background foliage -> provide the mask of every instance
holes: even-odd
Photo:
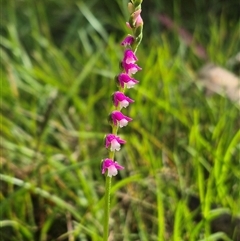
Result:
[[[1,145],[1,217],[0,236],[2,241],[37,241],[62,240],[101,241],[104,186],[104,176],[100,174],[100,160],[108,156],[103,144],[103,137],[110,129],[106,119],[112,107],[110,96],[117,88],[113,77],[118,74],[123,50],[119,44],[128,31],[124,23],[128,20],[127,1],[35,0],[2,0],[1,5]],[[240,158],[239,106],[223,95],[207,95],[198,80],[198,71],[206,62],[212,62],[238,74],[238,65],[228,65],[228,60],[239,52],[239,1],[157,1],[143,1],[144,36],[142,44],[138,50],[139,64],[143,69],[136,77],[141,83],[129,94],[136,102],[124,113],[134,118],[133,122],[120,133],[127,140],[127,144],[117,156],[117,160],[126,167],[113,181],[112,198],[111,229],[110,240],[118,241],[181,240],[240,240],[238,230],[240,220],[235,217],[240,216],[240,173],[239,162]],[[192,34],[193,42],[189,45],[183,35],[175,29],[181,26]],[[161,14],[167,14],[174,23],[176,28],[167,27],[160,20]],[[203,58],[195,50],[199,43],[206,54]]]

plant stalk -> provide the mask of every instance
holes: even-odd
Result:
[[[104,216],[104,226],[103,241],[107,241],[108,240],[109,230],[109,224],[110,208],[110,194],[111,184],[111,180],[112,178],[108,176],[106,178],[105,195],[105,199]]]

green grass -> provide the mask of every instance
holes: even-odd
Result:
[[[127,16],[126,1],[118,1],[114,3],[92,1],[88,3],[72,1],[15,1],[11,0],[1,3],[7,11],[3,13],[1,41],[1,181],[0,208],[1,212],[0,235],[2,241],[46,241],[55,240],[102,241],[104,177],[101,173],[100,161],[108,155],[103,143],[104,135],[110,131],[107,118],[112,109],[111,95],[116,89],[114,78],[119,72],[119,64],[123,50],[119,44],[127,32],[124,24]],[[240,215],[240,152],[239,105],[233,103],[226,97],[218,95],[206,96],[203,89],[196,80],[198,70],[203,63],[182,41],[176,33],[158,32],[155,27],[153,19],[145,18],[146,34],[138,51],[139,65],[144,69],[135,76],[140,82],[138,86],[126,93],[136,101],[125,113],[135,120],[119,132],[128,142],[116,156],[117,161],[126,168],[113,179],[110,227],[110,235],[114,241],[213,240],[235,240],[223,232],[212,233],[211,228],[211,220],[227,213],[235,217]],[[238,51],[239,23],[228,20],[223,11],[219,19],[214,15],[202,19],[200,11],[193,17],[197,20],[194,35],[195,41],[200,42],[206,47],[210,61],[223,66]],[[198,209],[194,211],[188,206],[192,196],[199,198],[200,202]],[[176,4],[173,11],[177,20],[184,22]],[[207,34],[203,24],[208,20],[210,25]]]

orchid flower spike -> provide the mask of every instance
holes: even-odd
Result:
[[[111,114],[111,118],[114,125],[119,125],[120,129],[121,128],[125,126],[127,126],[128,122],[132,121],[132,118],[129,117],[124,115],[119,111],[113,111]]]
[[[110,159],[107,158],[102,161],[102,173],[103,175],[106,171],[107,169],[108,173],[107,176],[112,177],[112,176],[116,176],[118,172],[118,170],[120,170],[124,169],[124,167],[120,165],[116,162],[115,162],[111,159]]]
[[[121,148],[121,144],[125,144],[126,142],[126,141],[122,139],[118,136],[113,134],[108,134],[107,136],[106,134],[105,143],[105,147],[108,148],[110,147],[110,150],[113,151],[119,151]]]

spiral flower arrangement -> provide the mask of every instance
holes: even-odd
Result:
[[[109,157],[102,160],[102,174],[106,175],[105,205],[105,210],[104,231],[103,240],[107,241],[108,237],[109,229],[110,198],[111,181],[112,177],[117,175],[119,170],[125,169],[124,167],[114,160],[114,155],[116,151],[120,151],[121,145],[125,145],[126,141],[120,138],[117,134],[119,128],[125,127],[128,123],[132,121],[132,118],[123,114],[122,112],[122,108],[126,108],[135,101],[129,97],[125,95],[125,89],[129,89],[133,87],[140,82],[132,76],[142,69],[136,63],[138,60],[136,53],[138,47],[142,39],[143,21],[141,17],[141,6],[142,0],[131,0],[128,4],[128,8],[130,13],[130,17],[128,22],[126,23],[128,28],[130,29],[132,33],[127,35],[122,42],[121,45],[125,48],[121,65],[122,71],[116,78],[118,89],[112,96],[113,100],[113,104],[115,108],[109,116],[109,121],[112,127],[112,132],[105,136],[105,146],[109,151]]]

